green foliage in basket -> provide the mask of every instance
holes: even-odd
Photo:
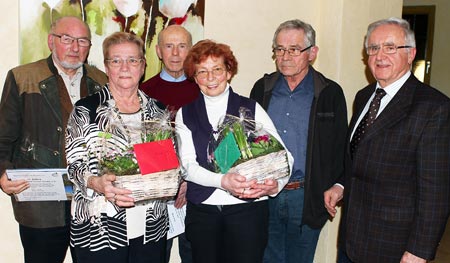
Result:
[[[100,164],[102,168],[102,173],[110,173],[114,174],[118,176],[127,175],[139,174],[140,172],[137,160],[132,146],[125,152],[113,152],[108,154],[101,159]],[[172,134],[171,130],[159,130],[159,131],[147,134],[144,138],[144,142],[150,142],[159,141],[171,138]]]
[[[111,173],[119,176],[124,175],[129,175],[136,174],[140,173],[138,164],[135,156],[133,151],[130,150],[124,153],[113,153],[106,156],[101,160],[101,165],[104,173]]]

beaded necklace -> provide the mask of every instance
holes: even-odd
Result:
[[[111,92],[111,97],[114,101],[114,105],[113,108],[112,108],[125,132],[127,135],[127,141],[130,145],[131,143],[131,133],[128,127],[122,118],[116,102]],[[145,129],[144,122],[145,121],[144,110],[143,100],[139,92],[137,92],[138,97],[139,99],[141,115],[141,139],[143,143],[144,141],[144,133]]]

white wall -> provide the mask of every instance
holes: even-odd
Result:
[[[18,25],[19,27],[18,14],[18,1],[0,1],[0,10],[4,10],[4,15],[0,16],[0,36],[5,40],[0,42],[0,46],[2,61],[0,64],[0,89],[3,89],[3,84],[8,70],[18,64],[19,60],[19,52],[18,48],[19,44]],[[0,232],[2,233],[0,237],[0,262],[9,262],[14,263],[23,262],[22,257],[21,246],[18,233],[18,226],[14,219],[10,198],[2,192],[0,195],[0,211],[2,211],[2,215],[0,218]]]
[[[315,68],[336,81],[343,87],[349,109],[353,101],[354,93],[367,84],[364,62],[362,62],[363,40],[366,28],[369,23],[375,20],[392,16],[400,16],[402,0],[281,0],[277,1],[269,0],[211,0],[206,2],[205,13],[205,37],[229,44],[234,52],[239,62],[239,72],[232,82],[234,89],[243,95],[248,95],[255,81],[265,73],[274,71],[275,67],[271,58],[271,44],[273,33],[278,25],[285,20],[296,18],[304,20],[312,24],[317,33],[317,44],[320,48],[318,58],[314,64]],[[7,70],[18,64],[18,1],[0,1],[0,10],[4,10],[1,20],[0,34],[2,38],[0,45],[2,61],[0,65],[0,83],[4,83]],[[21,245],[18,237],[17,224],[13,221],[11,206],[8,199],[4,194],[0,194],[0,207],[2,214],[0,221],[0,262],[17,263],[22,261]],[[315,262],[320,263],[335,262],[336,250],[336,240],[338,220],[328,224],[322,231],[317,250]]]

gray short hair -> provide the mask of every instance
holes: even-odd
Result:
[[[142,39],[134,34],[126,32],[115,32],[110,35],[104,39],[102,46],[104,59],[108,59],[109,57],[109,53],[111,46],[120,44],[129,43],[135,44],[138,48],[139,52],[139,56],[144,59],[144,43]]]
[[[368,46],[368,40],[372,32],[378,27],[384,25],[396,25],[400,27],[403,31],[405,36],[405,45],[416,47],[416,45],[414,31],[410,29],[410,27],[409,22],[403,19],[394,17],[391,17],[391,18],[379,20],[370,24],[368,27],[367,32],[365,39],[365,48],[369,47]]]
[[[80,17],[72,16],[64,16],[62,17],[61,17],[52,22],[50,26],[50,32],[51,34],[56,33],[55,31],[61,21],[69,19],[73,20],[77,20],[83,24],[86,29],[88,34],[88,38],[91,39],[91,32],[89,27],[87,23],[79,18]]]
[[[276,48],[276,39],[279,33],[283,30],[288,29],[303,30],[305,34],[306,38],[304,43],[305,47],[310,46],[310,45],[315,46],[315,31],[311,25],[298,19],[292,19],[294,20],[289,20],[284,22],[279,25],[274,34],[272,48]]]

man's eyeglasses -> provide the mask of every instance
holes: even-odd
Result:
[[[302,49],[298,47],[291,47],[287,48],[277,47],[273,49],[273,53],[278,57],[284,56],[286,51],[287,51],[290,56],[298,56],[303,52],[311,48],[314,45],[311,45],[307,47]]]
[[[129,65],[135,67],[139,66],[142,62],[143,60],[142,58],[138,58],[130,57],[131,58],[123,59],[119,58],[105,59],[109,66],[114,67],[121,67],[125,62]]]
[[[205,79],[207,78],[209,73],[211,72],[214,77],[217,77],[222,76],[225,70],[225,69],[218,67],[211,70],[212,71],[204,70],[200,70],[194,75],[198,78],[201,79]]]
[[[83,47],[87,47],[91,46],[91,41],[87,38],[83,37],[81,38],[77,38],[64,34],[60,35],[52,33],[53,36],[60,38],[60,42],[63,44],[71,44],[76,40],[79,46]]]
[[[382,50],[384,54],[395,54],[397,51],[397,49],[408,48],[412,48],[412,46],[404,45],[406,46],[398,46],[391,44],[384,44],[382,45],[373,45],[366,48],[366,51],[367,55],[372,56],[378,54],[378,53],[380,49]]]

